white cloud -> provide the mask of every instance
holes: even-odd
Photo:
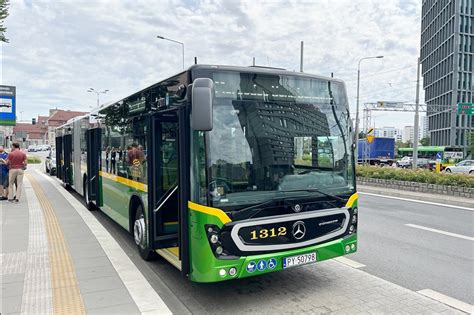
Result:
[[[95,105],[95,96],[86,92],[87,88],[109,89],[110,93],[101,97],[103,102],[116,100],[181,70],[181,51],[179,45],[156,39],[158,34],[185,42],[186,66],[190,65],[196,55],[200,63],[250,65],[254,56],[258,64],[282,67],[292,70],[299,70],[299,42],[305,40],[305,72],[329,76],[332,72],[337,77],[346,80],[351,106],[355,112],[355,98],[357,62],[360,57],[383,54],[384,60],[366,60],[362,65],[361,103],[382,100],[415,101],[416,60],[419,48],[421,4],[419,0],[391,0],[287,1],[149,1],[16,1],[12,2],[7,22],[9,43],[2,46],[2,84],[16,85],[19,111],[24,111],[23,117],[27,118],[46,113],[48,108],[57,107],[87,110],[89,105]],[[412,114],[386,117],[378,114],[376,124],[402,126],[412,123]]]

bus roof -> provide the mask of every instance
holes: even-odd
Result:
[[[197,65],[193,65],[187,69],[177,73],[172,76],[168,77],[153,84],[117,101],[102,105],[96,108],[92,109],[91,113],[92,112],[98,112],[104,109],[128,98],[129,97],[142,92],[178,75],[182,74],[189,71],[209,70],[213,70],[242,72],[247,72],[259,74],[270,74],[294,76],[324,80],[345,84],[344,81],[339,79],[328,77],[310,74],[302,72],[290,71],[281,68],[277,68],[256,66],[239,66],[217,65],[211,65],[199,64]]]

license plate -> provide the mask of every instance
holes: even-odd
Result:
[[[288,268],[300,265],[302,265],[316,262],[316,252],[312,252],[312,253],[305,254],[288,257],[283,258],[283,269]]]

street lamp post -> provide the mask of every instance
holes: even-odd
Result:
[[[182,46],[182,66],[183,70],[185,68],[184,63],[184,43],[182,42],[167,38],[163,37],[164,36],[157,35],[156,37],[159,39],[166,40],[179,44]]]
[[[360,77],[360,67],[361,63],[363,60],[372,59],[377,59],[384,58],[384,56],[375,56],[371,57],[364,57],[360,59],[358,63],[357,82],[357,95],[356,112],[356,116],[355,137],[355,154],[358,155],[358,149],[359,129],[359,107]]]
[[[92,93],[96,93],[97,97],[97,107],[99,107],[99,95],[102,94],[106,94],[109,90],[107,89],[102,91],[98,91],[93,88],[89,88],[87,91],[87,92]]]

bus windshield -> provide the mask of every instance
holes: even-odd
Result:
[[[207,143],[208,147],[208,163],[209,197],[211,205],[219,207],[246,205],[263,202],[279,196],[307,196],[310,191],[319,191],[326,194],[348,194],[354,191],[354,178],[352,156],[349,112],[344,83],[297,75],[293,76],[283,75],[230,72],[217,72],[212,75],[215,84],[214,119],[213,130],[209,132]],[[322,196],[316,192],[314,196]]]

